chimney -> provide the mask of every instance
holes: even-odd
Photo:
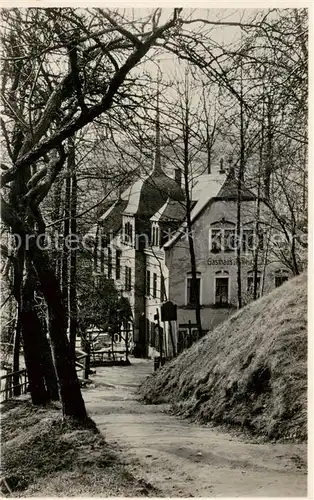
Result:
[[[175,180],[177,184],[181,187],[181,179],[182,173],[180,169],[178,168],[176,168],[175,171]]]
[[[222,157],[220,160],[220,168],[219,172],[220,174],[224,174],[225,172],[224,166],[223,164],[224,162]]]

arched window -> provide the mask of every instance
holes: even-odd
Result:
[[[152,226],[151,241],[151,245],[154,246],[159,246],[159,228],[157,224],[155,223],[154,222]]]

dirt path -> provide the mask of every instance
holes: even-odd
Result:
[[[136,387],[152,370],[152,361],[132,360],[132,367],[97,368],[97,373],[93,378],[96,386],[84,391],[84,397],[90,414],[104,434],[107,441],[115,446],[131,472],[151,483],[160,490],[163,496],[292,496],[306,496],[306,486],[307,480],[305,464],[307,446],[286,444],[257,444],[245,442],[226,433],[193,424],[165,413],[165,406],[145,405],[136,400]]]

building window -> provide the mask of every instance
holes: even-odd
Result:
[[[258,239],[258,246],[259,250],[263,251],[264,247],[264,233],[261,231],[259,231],[257,235]]]
[[[233,227],[210,227],[210,251],[214,253],[225,252],[231,252],[236,250],[236,244],[235,246],[236,238],[236,230],[233,223],[225,221],[223,222]],[[220,222],[218,223],[213,223],[212,226],[216,226],[221,224]]]
[[[227,228],[229,229],[224,229],[224,235],[223,239],[224,249],[225,252],[231,252],[236,250],[236,230],[233,228]]]
[[[125,291],[131,291],[132,282],[131,281],[131,268],[127,266],[125,268]]]
[[[147,271],[146,274],[146,296],[150,296],[150,271]]]
[[[229,277],[216,277],[215,280],[215,304],[220,305],[224,305],[228,304],[229,300],[229,292],[228,294],[229,286]]]
[[[159,246],[159,229],[158,227],[154,225],[152,228],[151,245],[154,246]]]
[[[130,222],[126,222],[124,227],[125,237],[125,242],[131,244],[132,244],[133,238],[133,227],[131,223]]]
[[[211,252],[216,253],[218,253],[222,251],[222,229],[211,229]]]
[[[254,230],[252,229],[246,229],[242,231],[242,250],[245,254],[246,253],[254,250],[255,237],[254,236]]]
[[[154,322],[150,322],[150,343],[151,347],[155,347],[156,345],[156,326]]]
[[[157,296],[157,274],[155,273],[153,273],[153,297],[156,298]]]
[[[237,240],[236,225],[230,221],[222,220],[224,221],[212,223],[212,227],[210,229],[210,250],[212,253],[229,252],[233,252],[237,250]],[[259,234],[257,239],[254,229],[249,228],[241,230],[240,239],[242,252],[246,253],[255,250],[256,243],[260,247],[258,248],[263,249],[263,235]],[[220,227],[222,223],[227,227]]]
[[[199,302],[200,300],[200,278],[196,277],[196,282],[193,284],[195,285],[193,288],[192,278],[187,278],[187,305],[196,305],[198,299]]]
[[[108,279],[111,279],[112,273],[112,251],[110,247],[108,247]]]
[[[102,248],[106,248],[110,242],[110,234],[106,233],[103,233],[101,237],[101,246]]]
[[[121,275],[121,257],[122,253],[121,250],[116,250],[116,279],[119,280]]]
[[[275,287],[277,287],[281,286],[284,282],[288,280],[288,276],[287,272],[284,271],[280,271],[276,273],[275,280]]]
[[[149,341],[150,333],[150,322],[148,318],[146,318],[145,325],[145,341]]]
[[[165,280],[163,275],[161,275],[161,302],[164,302],[166,299],[166,293],[165,284]]]
[[[250,274],[252,275],[248,275],[247,280],[247,293],[251,296],[253,296],[254,292],[254,277],[252,273]],[[256,281],[257,287],[256,285],[257,293],[257,298],[261,297],[260,296],[260,286],[261,280],[260,275],[257,275],[256,277]]]
[[[103,248],[100,248],[100,271],[103,275],[104,272],[105,264],[105,259],[104,252]]]

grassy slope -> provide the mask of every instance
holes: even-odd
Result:
[[[135,479],[118,460],[114,453],[97,430],[96,426],[89,429],[80,428],[69,422],[64,422],[60,416],[60,409],[53,405],[47,408],[36,408],[28,401],[10,401],[2,405],[2,416],[1,429],[2,433],[1,446],[2,478],[6,479],[6,484],[2,483],[2,492],[7,495],[28,497],[33,496],[99,496],[157,496],[156,490],[144,481]]]
[[[306,424],[307,378],[307,280],[304,274],[289,281],[276,290],[244,308],[209,334],[146,380],[140,389],[141,396],[148,403],[172,402],[178,413],[184,416],[196,418],[204,422],[224,423],[249,428],[252,432],[266,436],[272,439],[305,439],[307,432]]]

